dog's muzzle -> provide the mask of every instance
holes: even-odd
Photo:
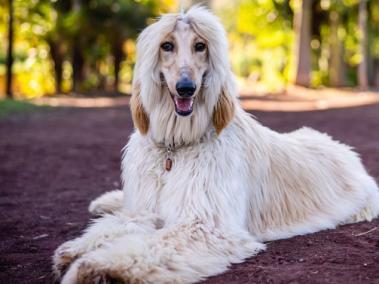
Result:
[[[194,98],[193,96],[196,90],[196,84],[191,80],[186,77],[185,77],[176,83],[176,90],[178,95],[174,95],[173,98],[175,106],[175,110],[177,114],[183,116],[187,116],[191,114],[193,110],[193,104]]]
[[[176,84],[176,88],[178,95],[182,98],[186,98],[191,97],[194,93],[196,89],[196,85],[193,81],[186,78],[181,80]]]

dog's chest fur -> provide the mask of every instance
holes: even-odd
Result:
[[[220,217],[224,220],[229,218],[223,208],[231,207],[227,203],[242,204],[235,209],[235,214],[242,216],[247,203],[244,194],[245,190],[241,190],[241,181],[236,179],[245,167],[237,157],[237,149],[232,149],[227,153],[222,151],[225,147],[223,139],[215,138],[194,145],[180,147],[173,152],[171,156],[173,163],[170,171],[165,170],[165,162],[167,158],[166,148],[159,147],[144,137],[135,134],[131,137],[123,163],[123,171],[124,189],[126,193],[125,204],[129,211],[136,211],[149,210],[159,214],[168,223],[191,218],[206,218],[216,224],[220,223]]]

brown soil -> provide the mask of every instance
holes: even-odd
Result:
[[[0,283],[52,283],[51,266],[51,256],[55,248],[63,242],[79,235],[88,223],[87,207],[90,201],[103,192],[119,187],[119,177],[120,151],[127,140],[132,128],[129,110],[125,106],[93,109],[62,108],[14,115],[0,121],[0,219]],[[336,229],[269,243],[267,250],[241,264],[233,266],[229,272],[209,279],[206,283],[379,283],[379,218],[372,222],[349,225]],[[379,104],[363,107],[325,111],[286,113],[274,112],[268,113],[254,112],[259,121],[272,128],[282,132],[293,130],[304,125],[327,132],[336,138],[357,148],[370,172],[379,181]]]

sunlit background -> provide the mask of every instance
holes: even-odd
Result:
[[[289,85],[299,85],[312,88],[325,87],[346,87],[364,89],[379,88],[379,1],[375,0],[232,0],[201,1],[220,17],[228,33],[230,45],[230,60],[239,82],[242,94],[283,93]],[[7,59],[9,55],[10,4],[13,3],[13,47],[12,86],[10,94],[17,98],[30,98],[58,94],[107,95],[129,93],[135,54],[135,41],[140,31],[162,13],[179,11],[180,1],[168,0],[2,0],[0,7],[0,97],[6,97]],[[200,1],[181,1],[185,7]]]

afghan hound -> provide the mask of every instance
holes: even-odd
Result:
[[[164,15],[140,34],[137,45],[137,60],[134,72],[132,97],[130,103],[133,120],[136,128],[124,150],[122,161],[123,190],[106,193],[90,204],[90,211],[99,215],[81,236],[62,245],[56,251],[53,259],[55,272],[62,277],[62,283],[107,283],[115,280],[124,283],[192,283],[223,272],[233,263],[239,263],[265,249],[264,241],[276,240],[332,228],[345,223],[369,220],[379,215],[379,193],[377,184],[364,168],[358,156],[350,147],[333,140],[327,135],[308,128],[302,128],[290,133],[280,134],[261,125],[238,104],[236,84],[227,58],[228,50],[226,34],[218,18],[203,7],[193,7],[185,13]]]

